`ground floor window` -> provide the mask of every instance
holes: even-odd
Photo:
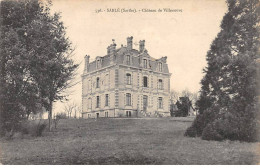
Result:
[[[92,117],[91,116],[91,114],[88,114],[88,118]]]
[[[95,100],[97,100],[96,104],[96,108],[99,108],[100,104],[100,97],[99,96],[95,97],[98,98]],[[97,114],[98,114],[98,113],[97,112]]]
[[[126,111],[126,115],[127,117],[131,117],[131,111]]]
[[[163,99],[164,98],[160,97],[158,99],[158,105],[161,110],[163,107]]]
[[[109,96],[107,93],[105,96],[105,106],[108,106],[108,102]]]
[[[96,118],[99,118],[99,113],[96,113]]]
[[[108,117],[108,112],[105,112],[105,117]]]

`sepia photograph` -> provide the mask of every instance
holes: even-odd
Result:
[[[259,112],[260,102],[260,4],[259,0],[114,0],[0,0],[0,165],[256,165],[260,164],[260,136],[259,132],[260,116]]]

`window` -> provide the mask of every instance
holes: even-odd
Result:
[[[126,64],[129,65],[130,65],[130,56],[128,54],[126,57]]]
[[[108,117],[108,112],[105,112],[105,117]]]
[[[163,88],[162,85],[163,87],[162,83],[162,79],[159,79],[158,84],[158,88],[161,89]]]
[[[126,76],[126,83],[129,85],[131,85],[131,74],[127,73]]]
[[[99,88],[100,87],[100,83],[99,85],[100,81],[99,77],[97,77],[96,82],[96,88]]]
[[[108,106],[108,102],[109,96],[107,93],[105,96],[105,106]]]
[[[158,105],[161,110],[163,107],[163,101],[162,97],[159,97],[158,100]]]
[[[131,106],[131,94],[130,93],[126,93],[126,104],[127,106]]]
[[[100,104],[100,97],[98,95],[97,98],[96,107],[99,108]]]
[[[91,98],[88,98],[88,108],[91,109]]]
[[[148,79],[145,75],[145,77],[143,77],[143,87],[148,87]]]
[[[91,118],[91,114],[88,114],[88,118]]]
[[[146,68],[147,68],[147,60],[145,58],[143,61],[143,67]]]
[[[161,73],[162,71],[162,63],[160,61],[159,66],[159,68],[158,68]]]
[[[131,117],[131,111],[126,111],[126,115],[127,117]]]
[[[100,68],[101,66],[101,61],[99,60],[97,60],[97,68]]]

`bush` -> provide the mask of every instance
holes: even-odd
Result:
[[[54,122],[55,129],[56,129],[61,118],[62,119],[67,119],[67,117],[65,113],[57,113],[57,114],[53,120]]]
[[[224,139],[222,135],[218,133],[217,129],[216,131],[215,124],[213,123],[211,123],[207,125],[204,129],[202,133],[202,139],[205,140],[213,140],[222,141]]]
[[[39,123],[37,128],[36,131],[36,136],[42,136],[43,131],[44,131],[47,126],[47,124],[45,123],[40,123],[42,124]]]
[[[186,131],[184,135],[187,136],[194,137],[198,136],[200,137],[202,135],[203,129],[219,115],[219,108],[218,106],[214,106],[210,108],[209,108],[202,113],[204,114],[199,114],[195,119],[192,124]]]
[[[195,127],[191,127],[193,126],[189,127],[186,131],[184,135],[186,136],[195,137],[197,136],[197,129],[196,131]]]
[[[229,140],[236,140],[249,142],[253,142],[258,141],[258,121],[256,115],[258,111],[258,106],[255,102],[251,104],[247,105],[245,111],[240,111],[236,109],[236,104],[231,105],[227,108],[218,110],[218,107],[210,108],[201,115],[197,116],[191,127],[186,130],[185,135],[192,137],[201,136],[205,140],[215,140],[219,141],[228,139]]]
[[[202,139],[211,140],[221,140],[225,139],[234,140],[238,140],[239,130],[239,117],[234,115],[234,114],[226,110],[221,110],[222,115],[214,120],[209,124],[207,125],[203,131],[202,135]]]
[[[231,115],[231,113],[227,113],[219,119],[215,120],[211,123],[207,125],[203,131],[202,135],[202,139],[207,140],[216,140],[218,141],[226,139],[243,141],[252,142],[257,141],[257,137],[256,128],[255,124],[251,124],[254,122],[248,120],[243,117],[235,116],[236,115]]]
[[[66,113],[57,113],[55,118],[62,119],[67,119]]]
[[[26,121],[22,122],[21,126],[20,131],[21,132],[24,134],[28,134],[32,136],[42,136],[43,131],[44,131],[47,126],[47,123],[45,121],[39,120],[36,120],[32,121]]]

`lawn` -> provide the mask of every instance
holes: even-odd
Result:
[[[44,132],[43,137],[31,137],[19,138],[7,141],[3,139],[0,142],[0,162],[3,164],[257,164],[257,158],[256,151],[260,143],[250,143],[225,141],[221,142],[213,141],[205,141],[198,138],[189,138],[183,136],[185,129],[190,126],[192,120],[188,119],[173,120],[169,118],[151,119],[100,119],[97,120],[93,119],[86,120],[82,119],[65,119],[60,121],[57,129],[52,132]]]

